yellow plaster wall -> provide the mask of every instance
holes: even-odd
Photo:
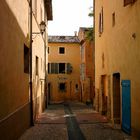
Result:
[[[21,0],[23,1],[15,0],[1,0],[0,5],[0,19],[1,17],[0,26],[0,83],[0,132],[1,130],[0,137],[2,139],[17,139],[30,125],[30,103],[29,86],[29,74],[24,73],[24,44],[26,44],[29,48],[29,4],[27,0]],[[44,80],[45,76],[44,63],[44,44],[43,39],[41,35],[37,35],[36,38],[33,34],[33,59],[32,63],[33,69],[33,87],[34,111],[34,115],[38,114],[42,112],[45,106],[44,91]],[[40,7],[44,2],[41,0],[37,0],[38,4],[38,15],[36,20],[33,14],[33,32],[39,32],[40,16]],[[35,58],[36,54],[39,58],[39,76],[35,78],[34,72],[35,74]],[[41,57],[42,59],[42,69],[41,66]],[[41,78],[42,80],[42,88],[41,85]],[[10,127],[14,125],[14,128]],[[7,131],[8,133],[10,135],[7,135]]]
[[[140,20],[140,16],[139,12],[140,6],[140,1],[136,1],[133,5],[129,5],[125,7],[123,5],[123,0],[115,0],[111,1],[111,0],[107,2],[102,0],[96,0],[95,3],[95,56],[96,60],[95,62],[96,72],[95,70],[96,74],[95,82],[96,90],[100,89],[100,79],[101,75],[111,75],[111,82],[110,86],[111,90],[111,97],[112,95],[112,74],[115,73],[119,72],[121,77],[121,80],[131,80],[131,116],[132,134],[136,133],[140,136],[139,134],[140,130],[140,122],[139,120],[140,112],[138,108],[140,101],[139,90],[140,92],[140,82],[139,78],[140,74],[140,66],[139,68],[140,60],[140,54],[139,56],[140,48],[140,30],[139,26]],[[100,13],[103,6],[104,22],[104,26],[103,28],[104,30],[100,38],[99,35],[99,11]],[[112,13],[115,12],[116,18],[116,22],[114,27],[112,27]],[[104,62],[105,66],[106,67],[102,68],[102,55],[104,52]],[[133,34],[137,35],[134,39]]]
[[[53,62],[56,63],[71,63],[73,70],[71,74],[48,74],[48,81],[51,85],[51,102],[60,102],[70,100],[80,100],[81,95],[80,94],[80,45],[77,43],[49,43],[49,50],[48,61],[49,63]],[[60,82],[66,82],[66,92],[60,92],[58,89],[58,83]],[[65,54],[59,54],[59,47],[65,47]],[[75,85],[78,84],[78,91],[75,91]]]

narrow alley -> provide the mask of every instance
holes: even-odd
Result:
[[[34,126],[29,129],[21,136],[19,140],[129,140],[132,138],[131,137],[122,132],[121,129],[113,128],[111,126],[108,122],[105,116],[101,116],[100,114],[93,110],[91,105],[87,105],[79,102],[68,102],[66,103],[49,105],[48,109],[43,113],[39,116],[35,123],[35,126]]]

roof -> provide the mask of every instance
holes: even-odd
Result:
[[[52,10],[52,0],[44,0],[45,8],[47,15],[47,20],[52,20],[53,19]]]
[[[48,36],[48,42],[50,43],[54,42],[55,43],[80,43],[80,42],[77,36]]]
[[[84,31],[84,32],[89,30],[93,28],[94,27],[80,27],[79,30],[80,32],[80,30]]]

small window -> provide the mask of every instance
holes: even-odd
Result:
[[[73,69],[71,64],[69,63],[67,63],[67,74],[71,74],[72,73],[72,69]]]
[[[103,8],[102,6],[101,12],[99,14],[99,35],[100,37],[103,32]]]
[[[36,75],[39,75],[39,59],[36,55]]]
[[[126,6],[130,4],[132,4],[137,1],[135,0],[124,0],[124,6]]]
[[[77,85],[76,83],[75,88],[78,89],[78,84]]]
[[[115,25],[115,21],[116,23],[115,18],[115,11],[112,15],[112,25],[114,28]]]
[[[52,73],[50,71],[50,63],[48,63],[48,74]]]
[[[48,55],[50,52],[50,50],[48,46]]]
[[[66,92],[66,83],[59,83],[59,90],[62,92]]]
[[[65,52],[65,48],[64,47],[60,47],[59,50],[59,54],[64,54]]]
[[[59,63],[59,73],[65,73],[65,63]]]
[[[24,73],[29,73],[29,49],[24,43]]]

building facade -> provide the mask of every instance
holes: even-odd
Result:
[[[80,76],[80,45],[79,40],[77,36],[49,36],[49,40],[48,41],[49,45],[48,62],[48,97],[49,103],[58,103],[67,101],[72,100],[76,100],[80,101],[81,97]]]
[[[5,140],[13,140],[18,139],[19,136],[31,125],[31,121],[34,121],[38,114],[43,111],[44,105],[44,95],[45,95],[44,91],[45,83],[42,79],[45,79],[45,67],[46,59],[47,55],[45,55],[45,47],[48,45],[45,42],[46,38],[45,33],[41,35],[39,27],[40,21],[45,21],[47,25],[47,21],[52,19],[51,10],[51,0],[32,0],[32,11],[30,13],[31,5],[28,0],[24,0],[20,1],[16,0],[14,2],[10,0],[1,0],[0,5],[0,19],[1,17],[0,26],[0,68],[1,66],[0,73],[0,139]],[[32,58],[33,59],[29,59],[31,50],[30,47],[31,42],[29,41],[32,40]],[[30,83],[32,81],[32,95],[30,92]],[[32,60],[32,68],[28,66],[30,60]],[[32,96],[32,101],[33,105],[31,107],[31,94]],[[32,76],[30,76],[30,73],[32,69]],[[32,12],[32,21],[31,18],[31,14]],[[30,40],[30,35],[32,37]],[[29,79],[32,77],[32,80]],[[31,29],[32,27],[32,33]]]
[[[95,89],[96,95],[95,104],[96,110],[107,116],[111,120],[113,125],[120,124],[123,130],[128,133],[140,138],[140,123],[139,119],[140,115],[140,112],[138,108],[140,104],[140,98],[139,94],[140,88],[140,79],[139,81],[140,69],[139,63],[140,61],[140,30],[139,26],[140,20],[140,13],[138,12],[140,8],[140,1],[130,0],[111,0],[107,2],[103,0],[96,0],[95,3],[95,69],[96,67],[95,74]]]
[[[79,30],[78,37],[80,41],[81,46],[80,47],[81,62],[80,71],[80,77],[82,93],[82,101],[86,103],[87,102],[92,103],[94,98],[94,78],[95,80],[94,71],[95,60],[94,57],[94,45],[93,40],[89,40],[87,37],[87,32],[90,32],[88,31],[93,29],[92,28],[80,27]]]

